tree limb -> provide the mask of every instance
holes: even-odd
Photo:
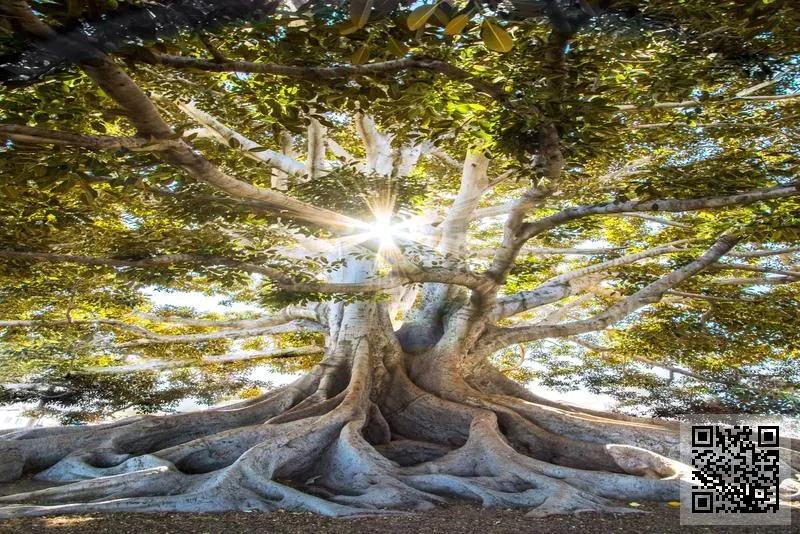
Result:
[[[759,201],[790,197],[800,194],[796,183],[788,186],[779,186],[754,190],[730,195],[683,199],[661,199],[642,201],[612,202],[569,208],[531,223],[527,223],[520,233],[519,239],[526,240],[565,223],[588,216],[614,214],[626,212],[672,212],[693,211],[731,206],[741,206],[751,204]]]
[[[33,144],[51,144],[59,146],[67,146],[87,148],[91,150],[98,151],[125,149],[133,151],[163,151],[178,147],[179,141],[173,140],[155,140],[136,137],[116,137],[110,136],[56,131],[43,128],[11,124],[0,124],[0,139],[5,139],[20,143]]]
[[[143,363],[108,367],[90,367],[74,370],[73,374],[85,375],[94,374],[116,374],[147,371],[158,371],[190,367],[201,367],[235,362],[284,358],[292,358],[320,354],[324,352],[324,347],[308,346],[304,347],[291,347],[280,349],[275,349],[253,353],[230,354],[214,356],[207,356],[200,360],[185,360],[171,361],[155,360]]]
[[[543,282],[537,288],[498,299],[496,306],[492,313],[491,318],[496,321],[538,307],[556,302],[585,289],[587,285],[596,282],[596,280],[586,281],[582,283],[573,283],[573,281],[590,275],[637,262],[644,259],[666,254],[685,251],[677,246],[688,242],[691,240],[681,240],[659,247],[649,249],[578,269],[572,270]]]
[[[392,74],[405,70],[423,71],[441,74],[450,79],[463,82],[501,102],[508,101],[508,95],[504,90],[445,61],[422,57],[413,57],[372,63],[361,65],[343,65],[327,67],[313,66],[297,66],[246,61],[210,61],[205,59],[157,53],[153,55],[157,63],[177,69],[194,69],[215,72],[237,72],[276,75],[307,80],[323,84],[336,83],[361,76],[380,74]]]
[[[494,329],[487,332],[476,347],[476,353],[482,355],[512,344],[531,341],[551,337],[568,337],[583,333],[600,330],[622,319],[637,309],[659,301],[668,290],[705,269],[719,259],[738,242],[739,238],[731,235],[723,235],[706,252],[693,262],[655,281],[591,318],[562,324],[538,326],[538,325]]]
[[[211,115],[200,109],[192,102],[178,104],[179,109],[207,129],[213,137],[220,141],[226,146],[230,147],[232,143],[240,149],[244,155],[250,159],[266,163],[290,175],[303,173],[304,165],[292,157],[261,147],[255,142],[233,130]],[[260,148],[264,150],[253,151]]]
[[[800,252],[800,246],[796,246],[792,247],[787,247],[780,249],[762,249],[756,250],[734,251],[729,252],[727,255],[733,257],[748,258],[773,256],[798,252]]]
[[[230,330],[226,329],[215,332],[206,333],[175,335],[166,335],[152,334],[145,338],[114,344],[114,348],[124,348],[146,346],[156,344],[189,343],[205,342],[222,339],[236,339],[288,333],[299,331],[327,332],[327,329],[315,322],[307,320],[299,320],[273,326]]]
[[[407,283],[433,282],[467,286],[474,289],[485,286],[487,281],[484,277],[470,272],[439,268],[429,268],[423,269],[413,266],[403,272],[370,281],[355,283],[347,283],[312,281],[298,281],[280,270],[274,268],[219,256],[189,253],[164,255],[135,260],[57,254],[38,252],[22,252],[0,249],[0,259],[57,263],[76,263],[82,265],[137,268],[160,267],[183,263],[193,263],[203,265],[223,265],[266,276],[282,290],[303,293],[353,293],[376,292],[394,288]]]
[[[768,102],[795,99],[800,97],[800,93],[791,93],[787,94],[758,96],[736,96],[728,99],[703,101],[695,100],[691,100],[675,102],[661,102],[649,105],[624,104],[616,106],[617,110],[622,112],[637,111],[645,111],[651,109],[673,109],[691,107],[700,107],[711,104],[720,104],[740,101],[741,102],[753,101],[758,102]]]
[[[209,184],[234,197],[262,201],[274,211],[296,219],[339,230],[350,230],[358,221],[335,212],[307,204],[275,191],[261,188],[227,175],[197,153],[186,143],[180,142],[177,147],[164,151],[167,161],[184,170],[196,179]],[[158,112],[152,102],[127,74],[107,56],[95,49],[89,58],[80,63],[88,76],[113,100],[126,111],[127,116],[137,130],[139,137],[163,140],[174,137],[174,133]],[[9,0],[7,7],[25,31],[45,41],[58,38],[57,33],[38,18],[24,0]]]

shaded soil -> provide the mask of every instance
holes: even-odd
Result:
[[[794,511],[792,527],[752,527],[739,526],[723,527],[680,527],[680,510],[663,504],[648,503],[639,508],[647,513],[631,514],[584,514],[536,519],[525,517],[525,512],[518,510],[487,510],[473,505],[461,504],[444,507],[426,513],[349,519],[331,519],[311,514],[282,512],[268,514],[236,512],[216,514],[143,514],[121,513],[6,520],[0,522],[0,533],[100,534],[105,533],[167,533],[230,534],[260,532],[280,534],[365,534],[378,532],[392,534],[460,534],[467,533],[490,534],[581,534],[646,533],[650,534],[671,533],[800,533],[800,511]]]

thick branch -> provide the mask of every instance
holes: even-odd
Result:
[[[504,90],[447,62],[420,57],[415,57],[358,65],[342,65],[329,67],[309,66],[297,66],[246,61],[228,61],[220,62],[197,58],[163,54],[158,54],[154,56],[160,64],[179,69],[193,69],[217,72],[240,72],[275,75],[303,79],[323,84],[337,83],[360,76],[380,74],[392,74],[406,70],[426,71],[443,75],[450,79],[464,82],[478,91],[486,94],[499,101],[506,101],[509,97]]]
[[[466,251],[466,239],[469,222],[482,195],[488,186],[488,177],[487,172],[489,160],[483,153],[468,153],[464,160],[460,187],[454,202],[440,226],[441,231],[440,250],[445,254],[463,255]]]
[[[578,269],[575,269],[561,275],[551,278],[534,289],[498,299],[496,307],[492,314],[492,319],[497,320],[511,316],[525,311],[561,300],[586,288],[588,283],[595,283],[594,279],[581,283],[572,283],[574,281],[587,276],[637,262],[641,260],[661,255],[684,251],[676,245],[685,244],[688,240],[681,240],[659,247],[628,255]]]
[[[214,186],[234,197],[262,201],[275,211],[297,219],[327,227],[350,230],[357,221],[326,209],[316,207],[286,196],[278,192],[260,188],[227,175],[194,151],[185,143],[181,142],[177,147],[166,151],[167,161],[184,170],[196,179]],[[83,69],[106,94],[125,110],[128,117],[142,138],[169,139],[174,135],[172,129],[162,118],[149,98],[122,69],[103,53],[96,50],[90,58],[82,62]],[[43,40],[50,40],[58,37],[55,31],[39,19],[24,0],[11,0],[7,8],[15,17],[25,31]]]
[[[419,269],[415,267],[401,273],[365,282],[353,283],[336,283],[313,281],[298,281],[278,269],[219,256],[199,254],[176,254],[157,256],[136,260],[131,260],[34,252],[22,252],[7,250],[0,250],[0,259],[57,263],[75,263],[84,265],[139,268],[160,267],[183,263],[193,263],[203,265],[225,265],[248,272],[261,274],[272,280],[279,288],[287,291],[307,293],[353,293],[376,292],[394,288],[407,283],[433,282],[460,285],[474,289],[484,286],[487,281],[484,277],[470,272],[438,268]]]
[[[616,247],[600,248],[552,248],[530,247],[526,247],[522,249],[521,253],[527,255],[568,255],[589,256],[615,254],[619,253],[623,248]],[[493,251],[484,249],[475,253],[479,257],[493,257]]]
[[[774,269],[763,267],[749,265],[726,263],[721,263],[721,264],[713,266],[709,269],[715,271],[736,270],[778,275],[788,277],[796,278],[800,279],[800,272],[780,269]]]
[[[153,322],[162,323],[179,324],[191,326],[214,328],[235,328],[244,329],[274,326],[284,324],[293,320],[305,319],[306,320],[320,322],[318,310],[309,307],[295,306],[291,305],[270,316],[248,319],[214,320],[189,318],[174,316],[163,316],[151,314],[139,314],[140,318]]]
[[[800,282],[800,278],[785,276],[779,276],[781,277],[759,278],[721,278],[708,281],[707,283],[714,285],[728,285],[751,286],[774,285],[779,285],[790,284]]]
[[[629,296],[597,315],[588,319],[553,325],[537,325],[497,329],[486,334],[477,353],[484,354],[512,344],[532,341],[550,337],[568,337],[583,333],[600,330],[622,319],[637,309],[659,301],[668,290],[705,269],[720,258],[738,242],[738,238],[730,235],[722,235],[712,247],[696,260],[648,285],[634,294]]]
[[[310,117],[307,129],[307,152],[305,166],[306,179],[314,179],[320,177],[325,170],[325,164],[326,146],[324,141],[325,133],[325,128],[316,118]]]
[[[157,336],[158,335],[140,326],[113,319],[72,320],[46,320],[35,319],[31,320],[0,320],[0,327],[52,328],[62,328],[74,326],[107,326],[132,332],[140,336],[149,337]]]
[[[290,156],[261,147],[255,142],[226,126],[219,120],[197,107],[193,102],[177,105],[181,110],[211,132],[213,136],[227,146],[236,145],[246,157],[268,164],[288,174],[298,174],[303,172],[303,164]],[[262,149],[256,151],[253,149]]]
[[[162,267],[184,263],[191,263],[205,265],[222,265],[229,266],[249,272],[261,274],[291,286],[293,280],[283,273],[272,268],[220,256],[190,253],[164,255],[134,260],[74,255],[69,255],[40,252],[21,252],[9,250],[0,250],[0,259],[55,263],[71,263],[94,266],[126,267],[137,268]]]

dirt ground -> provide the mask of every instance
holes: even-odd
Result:
[[[230,534],[259,532],[273,534],[364,534],[368,533],[409,534],[457,534],[468,533],[491,534],[582,534],[645,533],[649,534],[672,533],[800,533],[800,511],[794,513],[792,527],[680,527],[679,509],[662,504],[649,503],[638,509],[646,512],[635,514],[583,514],[540,519],[526,518],[524,510],[489,510],[466,504],[454,505],[423,513],[398,516],[349,519],[331,519],[309,514],[278,512],[269,514],[261,513],[181,514],[172,513],[154,514],[135,514],[121,513],[6,520],[0,522],[0,533],[107,534],[171,533]]]

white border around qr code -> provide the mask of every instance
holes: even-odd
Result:
[[[800,438],[800,419],[784,417],[765,417],[731,414],[699,414],[681,416],[681,463],[694,468],[702,463],[700,452],[708,452],[706,458],[716,460],[722,458],[751,469],[758,468],[750,463],[740,464],[741,456],[722,455],[714,439],[698,427],[722,425],[726,427],[746,425],[755,431],[754,449],[751,454],[763,453],[767,451],[778,451],[779,470],[778,475],[780,486],[771,489],[753,488],[747,485],[734,485],[737,493],[724,500],[734,506],[738,506],[739,492],[752,491],[756,498],[768,494],[781,496],[781,491],[797,491],[800,481],[793,474],[787,460],[791,449],[789,437]],[[716,497],[723,495],[711,488],[702,486],[697,475],[684,476],[681,485],[681,525],[791,525],[791,507],[788,502],[778,502],[778,511],[748,512],[714,512]],[[760,427],[779,427],[779,441],[777,448],[768,430],[764,430],[759,437],[757,433]],[[731,470],[728,474],[736,480],[737,471]],[[759,448],[756,443],[760,437],[763,447]],[[695,510],[709,508],[709,512],[700,512]]]

